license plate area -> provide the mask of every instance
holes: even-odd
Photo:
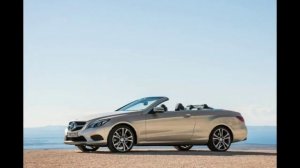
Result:
[[[67,135],[69,137],[78,137],[78,132],[68,132]]]

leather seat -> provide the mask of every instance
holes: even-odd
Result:
[[[176,104],[175,109],[175,111],[180,111],[185,109],[183,105],[181,103],[177,103],[179,104]]]
[[[168,107],[167,109],[166,105],[162,104],[161,105],[160,107],[164,108],[164,111],[168,111]]]

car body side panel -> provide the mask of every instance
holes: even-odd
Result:
[[[193,112],[196,113],[195,118],[196,121],[194,130],[193,135],[191,138],[191,141],[201,143],[207,143],[209,136],[210,133],[213,128],[213,124],[211,123],[213,116],[214,116],[212,111],[204,110],[206,111],[200,111],[198,110]]]
[[[186,116],[186,114],[190,114],[189,113],[178,111],[167,111],[167,112],[151,114],[146,114],[146,141],[142,142],[144,143],[156,143],[171,142],[175,142],[190,141],[193,131],[195,124],[195,119],[191,116]]]
[[[113,122],[114,123],[111,127],[110,125],[110,130],[115,126],[121,124],[125,124],[129,125],[133,128],[136,133],[137,139],[137,143],[141,142],[139,141],[144,141],[146,137],[145,122],[145,115],[141,112],[136,112],[135,114],[131,114],[121,117],[116,118]]]
[[[208,142],[210,133],[214,128],[218,126],[223,125],[227,127],[232,131],[233,135],[233,142],[238,141],[244,140],[247,136],[247,129],[244,123],[237,119],[236,116],[240,115],[239,113],[230,111],[222,110],[215,110],[213,111],[209,111],[211,112],[206,115],[205,115],[198,120],[197,121],[193,138],[193,140],[198,140],[203,142]]]
[[[247,130],[245,124],[238,120],[235,116],[239,115],[239,113],[223,110],[199,110],[197,116],[196,123],[193,136],[191,141],[198,142],[205,144],[208,142],[210,133],[214,128],[218,126],[223,125],[227,127],[232,131],[234,139],[233,141],[239,141],[244,140],[247,136]]]

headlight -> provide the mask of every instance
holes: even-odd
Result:
[[[102,126],[110,120],[111,119],[99,119],[101,120],[97,120],[90,123],[87,127],[88,128],[94,128]]]

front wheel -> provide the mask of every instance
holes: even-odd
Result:
[[[122,153],[127,152],[131,150],[134,144],[135,140],[135,136],[133,130],[127,126],[123,125],[121,125],[113,128],[110,132],[108,138],[108,147],[111,152],[120,152]]]
[[[208,147],[211,151],[220,151],[218,152],[226,151],[228,150],[231,144],[232,140],[232,136],[229,129],[225,127],[221,126],[219,126],[212,130],[212,131],[209,138]]]
[[[181,145],[179,146],[174,146],[176,150],[177,149],[179,151],[186,151],[190,150],[193,146],[194,145]]]
[[[87,152],[94,151],[98,150],[100,148],[97,146],[90,146],[80,145],[76,147],[83,152]]]

